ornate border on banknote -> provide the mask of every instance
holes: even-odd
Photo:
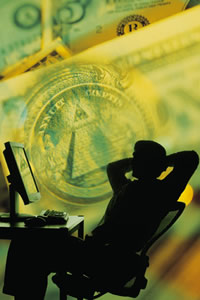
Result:
[[[144,17],[140,15],[131,15],[126,17],[118,24],[117,29],[117,35],[120,36],[125,34],[127,32],[125,31],[131,32],[135,30],[139,29],[139,27],[143,27],[150,24],[150,23],[147,18]]]

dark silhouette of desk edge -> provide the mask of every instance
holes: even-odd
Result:
[[[21,237],[32,234],[45,235],[51,235],[55,234],[55,236],[58,235],[66,235],[66,234],[70,235],[75,232],[78,231],[78,237],[83,238],[84,236],[84,217],[82,216],[69,216],[69,218],[66,224],[58,225],[48,225],[41,227],[34,227],[30,228],[25,226],[24,222],[18,222],[12,223],[4,222],[0,222],[0,239],[7,239],[11,240],[14,238]]]

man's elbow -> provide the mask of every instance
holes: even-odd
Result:
[[[114,164],[113,163],[109,163],[107,166],[106,170],[107,172],[107,174],[112,174],[114,171]]]
[[[194,168],[195,170],[198,166],[199,162],[199,156],[197,152],[193,150],[190,152],[190,157],[191,155],[190,160],[190,161]]]

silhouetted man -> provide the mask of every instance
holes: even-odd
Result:
[[[108,177],[114,194],[108,206],[100,225],[93,231],[93,235],[99,242],[100,240],[104,243],[116,243],[120,248],[120,244],[123,244],[123,248],[131,247],[137,251],[141,249],[147,241],[155,232],[164,216],[168,213],[171,207],[178,199],[185,188],[190,178],[198,166],[199,158],[195,151],[185,151],[172,154],[167,156],[164,147],[157,143],[152,141],[145,140],[136,142],[134,149],[133,158],[129,158],[114,162],[109,164],[107,168]],[[162,180],[157,179],[168,167],[173,167],[172,171],[167,177]],[[135,180],[131,181],[126,178],[126,173],[131,171]]]
[[[69,237],[64,241],[57,241],[56,244],[49,241],[41,241],[38,247],[36,238],[34,241],[30,236],[28,243],[16,240],[12,242],[9,250],[5,277],[4,292],[15,296],[15,300],[31,299],[35,299],[39,300],[44,298],[47,282],[47,277],[49,273],[57,271],[61,269],[72,270],[81,269],[90,275],[92,274],[98,278],[98,273],[102,273],[108,285],[113,285],[110,279],[111,275],[116,280],[118,279],[117,275],[119,271],[127,273],[127,279],[130,271],[133,276],[135,266],[137,273],[137,256],[132,255],[142,249],[151,236],[155,233],[160,223],[183,192],[190,178],[198,166],[199,158],[195,151],[185,151],[172,154],[167,156],[164,148],[158,143],[151,141],[139,141],[135,144],[133,157],[110,163],[107,168],[107,172],[110,183],[113,190],[113,196],[100,223],[84,241],[74,237]],[[169,165],[173,167],[171,173],[162,180],[157,179],[160,175]],[[126,178],[126,173],[131,172],[135,180],[130,180]],[[116,268],[116,272],[111,271]]]

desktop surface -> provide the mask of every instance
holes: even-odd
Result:
[[[55,234],[56,237],[60,235],[65,235],[70,234],[70,235],[74,232],[78,230],[83,230],[83,226],[84,218],[83,216],[69,216],[69,218],[66,224],[58,225],[48,225],[40,227],[29,227],[25,226],[24,222],[16,222],[12,223],[6,222],[0,222],[0,239],[11,239],[20,237],[24,237],[27,235],[35,234],[39,235],[43,235],[47,236],[48,235],[52,237]]]

